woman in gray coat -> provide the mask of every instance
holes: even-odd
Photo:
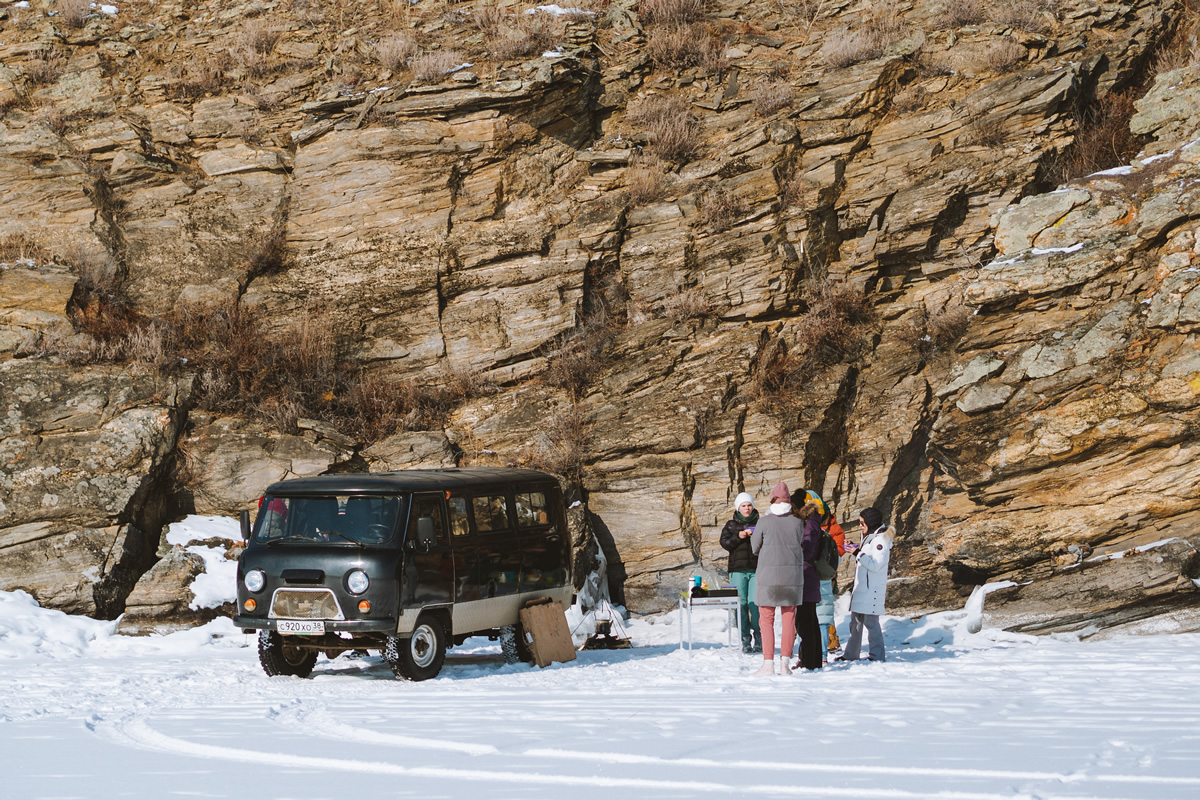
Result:
[[[758,557],[756,577],[756,603],[759,608],[760,635],[763,648],[763,665],[754,675],[774,675],[774,624],[776,607],[780,612],[782,625],[780,674],[791,674],[790,661],[796,638],[795,619],[796,607],[802,600],[804,555],[802,548],[804,531],[802,522],[792,515],[791,494],[786,484],[781,480],[771,492],[769,513],[761,516],[751,538],[751,548]]]

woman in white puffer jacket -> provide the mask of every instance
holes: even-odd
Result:
[[[882,515],[876,508],[868,508],[860,512],[859,522],[863,537],[854,554],[857,560],[855,579],[850,608],[851,614],[850,635],[841,660],[852,661],[859,659],[864,626],[868,634],[869,659],[873,661],[886,661],[886,656],[883,635],[879,619],[884,611],[889,560],[895,533],[893,529],[882,524]]]

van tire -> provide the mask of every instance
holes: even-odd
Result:
[[[317,657],[317,651],[303,649],[287,643],[285,637],[274,631],[260,630],[258,640],[258,652],[260,664],[268,676],[291,676],[306,678],[311,674]]]
[[[435,617],[428,615],[422,615],[410,635],[405,637],[388,635],[383,652],[383,657],[397,678],[413,681],[421,681],[430,679],[438,675],[444,663],[446,652],[445,629]]]
[[[521,662],[532,663],[532,654],[525,639],[523,626],[519,622],[513,625],[504,626],[499,629],[500,635],[500,642],[504,661],[507,665]]]

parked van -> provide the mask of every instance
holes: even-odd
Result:
[[[567,607],[572,599],[570,544],[561,489],[554,476],[530,469],[467,468],[330,475],[282,481],[267,487],[251,531],[248,513],[241,517],[247,545],[238,563],[238,612],[233,621],[248,633],[257,629],[260,664],[269,675],[308,676],[320,651],[332,658],[346,651],[378,649],[397,677],[423,681],[439,674],[447,648],[478,634],[500,639],[506,660],[528,659],[527,643],[519,626],[519,610],[531,599],[550,597]]]

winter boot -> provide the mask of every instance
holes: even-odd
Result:
[[[790,659],[785,657],[781,662],[780,669],[780,675],[784,676],[788,676],[792,674],[792,669],[789,663]]]
[[[841,646],[836,630],[835,626],[831,624],[828,629],[829,633],[827,648],[829,652],[840,650]]]
[[[774,661],[765,658],[760,669],[753,673],[752,676],[773,676],[775,673]]]

